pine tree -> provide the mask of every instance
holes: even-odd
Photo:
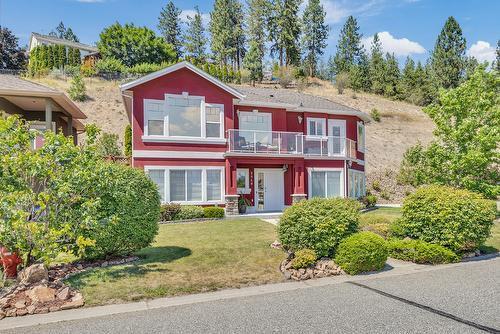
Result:
[[[184,47],[188,55],[202,62],[206,61],[206,49],[207,39],[205,36],[205,29],[203,25],[201,13],[197,5],[195,8],[196,14],[192,17],[188,16],[187,30],[184,39]]]
[[[462,34],[462,31],[457,21],[451,16],[447,20],[436,41],[434,49],[431,56],[431,64],[434,77],[439,87],[448,88],[454,88],[458,86],[464,73],[465,67],[465,61],[466,41]]]
[[[384,76],[385,74],[385,61],[383,57],[381,42],[380,41],[377,32],[373,38],[371,45],[371,49],[370,70],[369,69],[371,84],[371,91],[376,94],[381,94],[384,92],[385,80]]]
[[[179,59],[182,55],[182,43],[181,39],[182,35],[181,23],[180,18],[181,10],[175,6],[173,2],[170,0],[160,13],[160,17],[158,19],[158,28],[160,31],[166,42],[172,45],[177,56]]]
[[[329,26],[325,22],[326,13],[320,0],[309,0],[303,15],[303,33],[302,42],[305,53],[305,61],[307,65],[309,76],[315,76],[317,71],[318,59],[320,55],[322,55],[326,46],[326,41],[328,37]]]
[[[370,65],[369,58],[364,48],[362,48],[361,52],[357,66],[359,67],[359,71],[358,72],[361,77],[360,76],[360,81],[361,85],[360,89],[366,92],[370,91],[371,87],[370,69]]]
[[[399,93],[400,94],[399,90],[400,72],[398,62],[394,54],[387,53],[386,56],[385,76],[384,95],[393,98],[400,98]]]
[[[335,66],[334,70],[336,74],[343,72],[348,72],[351,66],[357,63],[361,54],[361,40],[362,36],[359,32],[359,27],[356,20],[353,16],[349,16],[340,33],[339,40],[337,47],[337,51],[334,60]]]
[[[221,67],[231,63],[239,69],[241,60],[244,56],[244,44],[245,42],[243,18],[244,18],[242,7],[238,0],[215,0],[213,10],[210,15],[211,19],[209,29],[211,36],[211,48],[215,59]]]
[[[79,40],[70,27],[66,28],[66,27],[62,21],[58,24],[58,25],[55,30],[52,30],[48,35],[53,36],[59,38],[64,39],[75,42],[79,42]]]
[[[410,98],[416,88],[416,83],[415,62],[409,57],[407,57],[401,78],[402,94],[405,100],[410,101]]]
[[[500,72],[500,40],[498,40],[497,43],[496,53],[496,57],[495,64],[491,67],[495,69],[495,70]]]
[[[267,20],[267,11],[269,7],[269,4],[267,0],[248,0],[248,24],[247,22],[248,29],[249,43],[250,47],[248,52],[245,56],[244,63],[244,67],[250,70],[251,74],[251,81],[261,81],[263,77],[262,69],[263,67],[263,60],[265,53],[266,31],[265,29]],[[257,50],[252,50],[252,46],[255,46]],[[260,71],[260,73],[252,73],[252,71]],[[252,53],[252,55],[248,54]]]
[[[64,35],[64,39],[75,42],[79,42],[79,38],[76,35],[72,30],[71,28],[68,28],[65,33]]]
[[[262,56],[259,45],[256,40],[251,40],[249,50],[245,56],[244,61],[244,67],[249,70],[250,73],[249,78],[253,86],[255,86],[255,82],[260,82],[263,77],[262,60]]]
[[[298,42],[300,35],[300,21],[298,15],[299,6],[302,0],[272,0],[272,3],[270,7],[271,11],[269,22],[269,37],[271,41],[271,56],[278,54],[279,62],[280,66],[298,65],[300,61],[300,50],[298,46]]]
[[[474,57],[473,56],[469,56],[465,58],[464,63],[464,75],[461,81],[465,81],[469,79],[474,73],[476,69],[479,65],[479,61]]]

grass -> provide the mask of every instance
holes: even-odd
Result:
[[[374,210],[368,211],[364,213],[363,214],[363,215],[382,216],[386,217],[387,218],[392,221],[402,216],[402,213],[401,208],[397,207],[380,207],[382,208],[377,208]]]
[[[136,263],[92,270],[70,278],[68,283],[84,294],[87,306],[137,300],[166,296],[171,296],[212,291],[224,288],[233,288],[282,281],[278,266],[285,254],[281,251],[270,248],[270,244],[276,239],[275,226],[256,219],[239,219],[189,224],[161,225],[155,244],[136,253],[141,259]]]

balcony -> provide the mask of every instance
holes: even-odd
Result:
[[[264,131],[246,130],[230,129],[228,132],[228,153],[239,154],[252,154],[313,157],[333,157],[351,159],[356,159],[356,141],[342,137],[331,137],[309,136],[296,132]]]

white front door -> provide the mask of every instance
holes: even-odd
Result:
[[[328,119],[328,148],[330,156],[341,155],[345,155],[345,148],[346,126],[346,120],[340,120]]]
[[[280,169],[255,169],[254,173],[255,181],[255,203],[256,211],[260,212],[271,211],[280,211],[284,209],[284,172]]]

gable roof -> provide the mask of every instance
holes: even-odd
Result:
[[[52,36],[39,34],[39,33],[32,32],[32,34],[30,40],[30,44],[28,50],[31,50],[31,45],[33,37],[40,41],[43,41],[48,43],[64,45],[68,47],[69,47],[86,51],[91,52],[98,52],[98,48],[85,44],[71,41]]]
[[[186,68],[197,74],[212,83],[236,97],[240,99],[244,98],[245,96],[237,90],[205,72],[187,61],[183,61],[178,63],[155,72],[151,73],[140,78],[124,84],[120,85],[120,88],[122,92],[147,82],[181,69]]]
[[[238,101],[238,105],[272,106],[285,108],[290,111],[305,112],[317,112],[335,114],[356,116],[366,121],[371,120],[367,114],[355,109],[322,97],[304,93],[289,89],[277,88],[247,87],[249,86],[237,86],[237,89],[245,95],[245,99]]]

